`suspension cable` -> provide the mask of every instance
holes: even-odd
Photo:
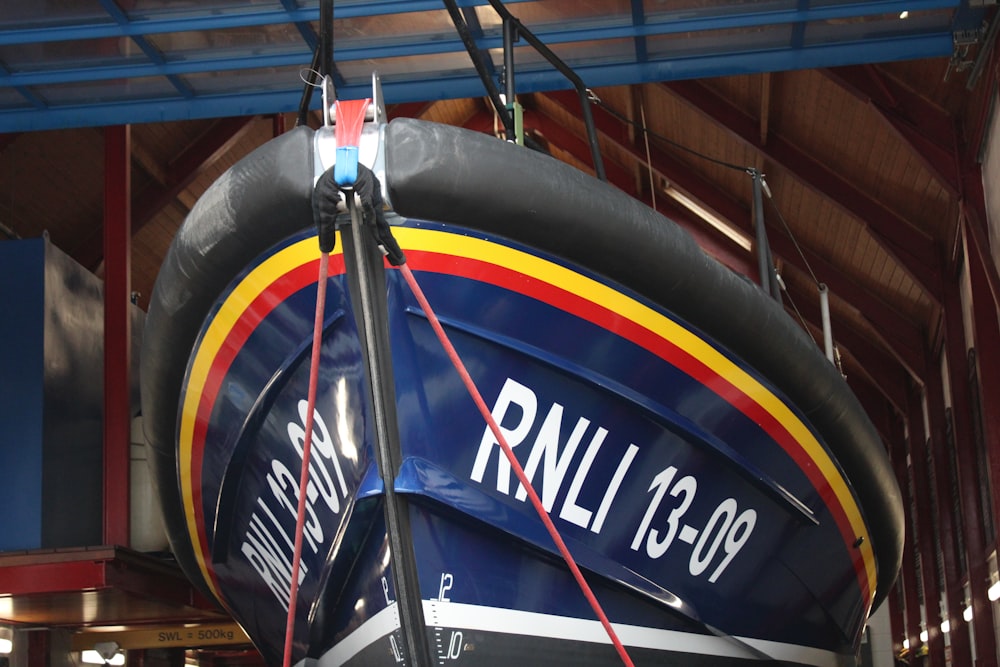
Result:
[[[429,321],[447,355],[458,372],[466,388],[502,449],[520,483],[526,491],[533,506],[574,577],[582,592],[604,628],[624,665],[634,667],[633,663],[605,613],[535,491],[478,389],[435,314],[409,267],[404,263],[398,267]]]
[[[743,166],[725,161],[702,153],[685,145],[670,139],[649,129],[644,122],[638,122],[631,119],[616,110],[595,95],[591,95],[591,101],[599,106],[620,121],[634,127],[643,133],[671,146],[707,161],[729,169],[750,173],[751,167]]]
[[[284,667],[290,667],[294,633],[295,618],[306,509],[307,494],[306,490],[309,480],[310,453],[314,419],[325,306],[329,253],[323,250],[320,256],[316,303],[307,397],[307,410],[305,422],[305,432],[302,453],[302,467],[299,484],[299,491],[288,612],[286,625],[283,663]]]
[[[800,322],[802,328],[818,348],[822,347],[809,327],[790,292],[786,289],[784,292],[792,308],[796,314]]]
[[[811,265],[799,244],[795,236],[771,197],[767,197],[771,203],[771,208],[775,212],[794,245],[797,251],[816,286],[819,287],[822,283],[817,277]]]

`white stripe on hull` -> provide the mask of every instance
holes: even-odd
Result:
[[[740,658],[752,661],[767,659],[824,667],[843,667],[854,662],[849,656],[811,647],[752,638],[704,635],[640,626],[615,623],[614,627],[623,643],[628,647],[721,657]],[[429,628],[437,627],[539,637],[558,640],[610,644],[610,640],[599,621],[452,602],[423,600],[425,619]],[[342,665],[374,642],[386,637],[400,627],[396,604],[393,603],[376,614],[327,652],[318,663],[323,667]]]

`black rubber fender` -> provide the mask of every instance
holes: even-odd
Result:
[[[313,187],[313,130],[301,126],[257,148],[224,173],[197,202],[177,234],[163,262],[151,298],[141,356],[142,412],[150,465],[171,547],[177,560],[189,578],[209,597],[213,597],[195,560],[182,506],[177,455],[178,404],[189,357],[208,312],[234,277],[265,250],[296,231],[312,225],[311,195]]]

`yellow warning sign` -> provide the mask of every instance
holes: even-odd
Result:
[[[251,644],[251,642],[241,627],[234,623],[166,625],[111,631],[94,628],[73,634],[71,650],[78,651],[93,649],[98,642],[115,642],[123,649],[131,649],[177,647],[193,648],[209,646]]]

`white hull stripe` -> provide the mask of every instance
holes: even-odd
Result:
[[[766,658],[821,667],[840,667],[846,663],[845,656],[833,652],[810,647],[751,638],[705,635],[616,623],[613,628],[627,647],[753,660]],[[439,627],[529,636],[583,642],[610,644],[610,640],[599,621],[451,602],[423,600],[423,610],[428,627]],[[394,603],[375,615],[327,652],[319,661],[320,666],[342,665],[371,644],[387,636],[400,627],[396,604]]]

